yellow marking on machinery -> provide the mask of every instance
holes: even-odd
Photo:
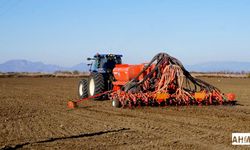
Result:
[[[194,97],[197,101],[201,101],[205,99],[206,97],[206,92],[202,91],[200,92],[195,92]]]
[[[158,100],[162,100],[169,99],[170,98],[170,94],[168,93],[164,93],[166,92],[162,93],[157,93],[156,96],[157,101]]]

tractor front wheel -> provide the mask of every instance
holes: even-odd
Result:
[[[88,87],[88,81],[86,79],[82,79],[79,83],[78,88],[78,94],[81,99],[89,97],[88,96],[88,90],[87,85]]]

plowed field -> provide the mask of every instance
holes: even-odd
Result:
[[[136,109],[131,109],[113,108],[110,101],[86,101],[80,104],[79,108],[70,111],[66,106],[68,100],[77,99],[77,87],[79,78],[0,78],[0,149],[9,149],[13,148],[20,149],[235,149],[246,149],[250,147],[242,146],[231,146],[231,136],[232,132],[250,132],[250,79],[222,78],[202,78],[225,92],[232,92],[236,93],[239,105],[235,106],[213,106],[155,107],[144,107]]]

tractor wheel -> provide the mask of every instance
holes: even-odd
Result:
[[[105,90],[105,83],[103,75],[98,73],[91,73],[90,78],[89,76],[88,87],[88,94],[89,96],[93,96],[104,92]],[[93,98],[96,100],[101,100],[103,96],[98,96],[100,97]]]
[[[117,108],[121,107],[121,104],[119,100],[115,99],[113,99],[112,102],[112,106]]]
[[[88,87],[88,81],[86,79],[82,79],[79,83],[78,88],[78,94],[81,99],[89,97],[88,96],[88,90],[87,85]]]

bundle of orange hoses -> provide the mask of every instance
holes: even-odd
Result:
[[[190,73],[186,70],[179,60],[165,53],[160,53],[155,56],[145,68],[133,79],[129,82],[120,90],[112,92],[109,97],[114,100],[119,100],[120,104],[124,107],[129,106],[129,107],[151,105],[149,106],[170,105],[207,105],[230,104],[235,104],[235,94],[230,94],[226,95],[222,93],[219,89],[202,80],[192,77]],[[139,75],[147,73],[142,80],[138,80]],[[148,71],[150,67],[150,73]]]

